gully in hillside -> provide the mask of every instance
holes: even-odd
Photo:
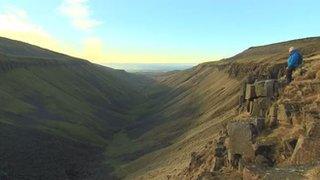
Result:
[[[286,75],[287,83],[290,83],[292,80],[292,75],[293,71],[301,65],[303,61],[303,58],[301,54],[298,50],[293,47],[292,47],[288,49],[290,50],[289,51],[290,55],[288,59],[288,64],[287,71]]]

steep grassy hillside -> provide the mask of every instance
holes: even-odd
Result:
[[[140,112],[131,111],[136,105],[145,101],[146,97],[144,90],[151,82],[147,79],[138,75],[130,74],[123,71],[115,70],[60,54],[45,50],[26,44],[2,38],[0,42],[1,53],[0,58],[0,152],[1,156],[0,163],[1,176],[17,179],[37,179],[41,177],[48,179],[68,179],[99,178],[105,179],[111,170],[108,164],[110,160],[106,158],[104,153],[105,149],[110,143],[114,134],[133,121]]]
[[[48,59],[56,59],[63,60],[70,59],[68,60],[73,60],[76,59],[67,55],[51,51],[51,50],[46,49],[39,47],[26,43],[19,41],[8,39],[9,38],[0,37],[0,53],[12,56],[18,56],[26,58],[27,57],[37,58]]]

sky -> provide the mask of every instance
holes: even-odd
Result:
[[[86,59],[99,64],[114,63],[197,63],[216,60],[234,55],[250,47],[294,39],[320,35],[320,9],[320,0],[208,0],[47,0],[0,0],[0,36],[23,41],[53,50]]]

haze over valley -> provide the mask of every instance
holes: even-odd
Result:
[[[192,67],[196,65],[197,64],[189,63],[184,64],[182,63],[171,63],[167,64],[161,63],[154,63],[150,64],[140,63],[135,64],[133,63],[110,63],[108,64],[104,64],[105,66],[110,67],[116,69],[122,69],[128,72],[137,73],[161,73],[171,71],[184,70]]]

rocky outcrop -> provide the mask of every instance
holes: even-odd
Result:
[[[184,179],[224,179],[226,176],[231,179],[232,175],[237,174],[240,178],[247,179],[301,179],[308,176],[306,174],[310,165],[312,169],[318,166],[316,162],[320,159],[317,155],[317,150],[320,123],[319,118],[320,100],[319,91],[320,64],[316,65],[320,57],[314,57],[314,51],[310,54],[307,48],[301,50],[305,57],[312,57],[312,60],[307,59],[303,67],[296,70],[294,74],[294,81],[289,85],[284,83],[286,63],[287,51],[283,51],[282,55],[278,55],[262,56],[266,51],[255,52],[261,47],[248,50],[250,56],[242,56],[242,55],[216,62],[202,64],[201,66],[210,66],[227,73],[231,77],[243,82],[239,91],[239,104],[238,108],[239,116],[230,118],[222,123],[227,124],[223,143],[215,144],[210,148],[196,153],[203,154],[212,154],[204,156],[212,160],[203,159],[203,163],[196,168],[189,172],[194,175]],[[273,49],[277,52],[280,47]],[[313,174],[312,177],[317,177],[317,174]],[[320,171],[312,171],[312,173],[316,173]],[[310,155],[306,152],[311,151]]]
[[[278,78],[269,78],[272,76],[254,76],[252,72],[245,78],[239,93],[239,119],[235,119],[227,124],[223,140],[211,147],[219,153],[212,154],[211,169],[206,171],[203,167],[203,174],[212,179],[217,178],[224,178],[227,173],[229,178],[235,173],[241,173],[242,179],[301,179],[307,177],[318,177],[317,174],[308,175],[312,172],[313,174],[319,166],[320,159],[319,142],[320,134],[320,100],[319,96],[320,90],[318,82],[317,75],[320,70],[320,65],[310,65],[297,70],[294,75],[295,81],[288,85],[283,82],[284,77]],[[240,75],[243,67],[234,63],[233,67],[229,68],[231,74]],[[275,70],[274,73],[280,75],[282,71]],[[254,72],[258,72],[259,67],[255,67]]]
[[[279,93],[282,82],[274,79],[262,80],[253,82],[252,78],[247,78],[243,85],[240,96],[240,100],[239,105],[240,113],[244,112],[249,113],[251,117],[258,119],[261,125],[259,126],[264,126],[273,127],[278,124],[278,106],[274,104],[275,101],[279,95]],[[261,127],[259,127],[259,128],[261,132]]]

